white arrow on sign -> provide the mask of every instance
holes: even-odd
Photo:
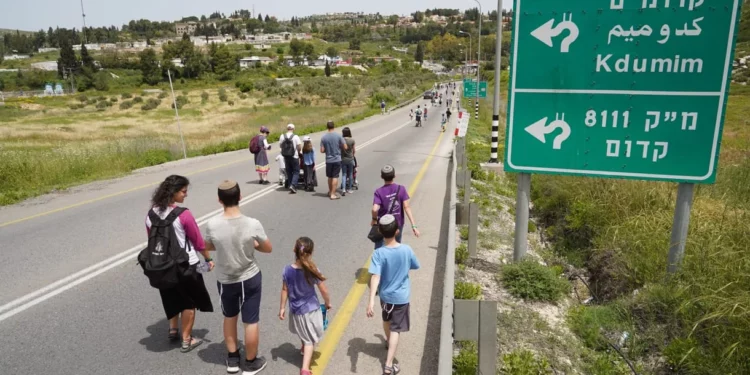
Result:
[[[564,121],[564,114],[562,115],[562,119],[558,119],[559,113],[555,120],[548,125],[547,124],[548,117],[546,117],[525,128],[526,131],[540,141],[546,144],[546,135],[551,133],[558,128],[562,129],[562,131],[553,141],[553,149],[561,149],[562,142],[569,138],[571,131],[569,124]]]
[[[563,17],[563,21],[553,27],[555,20],[554,18],[550,20],[533,31],[532,30],[531,35],[550,47],[554,46],[552,39],[561,34],[564,30],[568,30],[571,33],[561,42],[561,53],[568,53],[570,45],[579,37],[579,30],[576,24],[572,22],[572,15],[571,13],[566,21],[564,14]]]

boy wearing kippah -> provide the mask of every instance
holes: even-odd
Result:
[[[383,327],[387,341],[387,347],[388,351],[383,373],[387,375],[400,373],[399,367],[393,363],[401,332],[408,332],[410,327],[409,310],[410,284],[409,271],[419,269],[420,265],[411,247],[395,240],[400,228],[396,219],[392,214],[386,214],[379,219],[379,230],[385,240],[384,245],[374,251],[369,269],[371,275],[370,288],[370,296],[367,311],[367,317],[373,317],[376,291],[379,295]]]

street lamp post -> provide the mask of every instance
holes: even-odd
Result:
[[[479,9],[478,14],[478,36],[477,59],[477,81],[476,86],[475,109],[475,119],[478,120],[479,110],[479,89],[481,80],[480,79],[480,63],[479,59],[481,55],[481,30],[483,11],[479,0],[474,0],[478,5]]]
[[[469,33],[464,31],[460,31],[459,29],[459,34],[464,34],[469,36],[470,40],[469,48],[467,52],[467,54],[465,70],[468,70],[469,68],[469,62],[468,58],[472,56],[471,52],[472,42],[472,35]]]

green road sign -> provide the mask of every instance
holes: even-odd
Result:
[[[741,0],[568,0],[515,0],[509,105],[506,138],[505,169],[518,172],[563,174],[712,184],[715,180]]]
[[[465,98],[476,98],[476,89],[477,91],[476,81],[469,79],[464,79],[463,84],[464,89],[463,94]],[[487,81],[482,81],[479,86],[479,98],[486,98],[487,94]]]

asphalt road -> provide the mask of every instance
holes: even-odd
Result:
[[[335,310],[354,282],[356,274],[373,249],[366,237],[373,190],[380,185],[379,168],[386,163],[395,165],[398,183],[410,185],[433,149],[448,150],[451,137],[442,137],[440,147],[434,146],[440,135],[438,108],[433,109],[424,128],[414,128],[406,107],[387,115],[379,115],[349,126],[357,143],[360,190],[337,201],[327,199],[323,170],[318,170],[319,187],[317,193],[288,194],[275,186],[259,186],[249,152],[242,151],[187,160],[142,170],[124,178],[85,185],[64,193],[48,195],[0,210],[0,238],[6,250],[0,268],[4,285],[0,292],[0,374],[69,374],[120,373],[153,374],[224,373],[225,352],[221,329],[222,318],[213,274],[206,275],[206,284],[214,302],[215,313],[197,313],[194,335],[207,339],[203,346],[185,355],[177,347],[166,342],[167,326],[157,291],[150,287],[133,257],[145,241],[144,218],[153,188],[171,173],[188,175],[192,183],[185,203],[201,224],[220,209],[216,199],[216,185],[225,178],[240,181],[243,192],[243,213],[261,220],[274,246],[274,253],[256,255],[264,277],[261,310],[261,356],[289,359],[270,363],[266,374],[295,373],[299,365],[294,347],[298,339],[288,332],[287,323],[277,321],[281,269],[293,260],[292,247],[297,236],[310,236],[316,243],[315,261],[327,276]],[[429,169],[441,177],[421,185],[414,205],[418,223],[424,235],[438,237],[444,197],[445,164],[441,164],[442,171]],[[313,134],[313,140],[317,145],[321,134]],[[271,178],[279,173],[273,164]],[[270,159],[279,151],[275,144]],[[428,221],[420,212],[434,216]]]

